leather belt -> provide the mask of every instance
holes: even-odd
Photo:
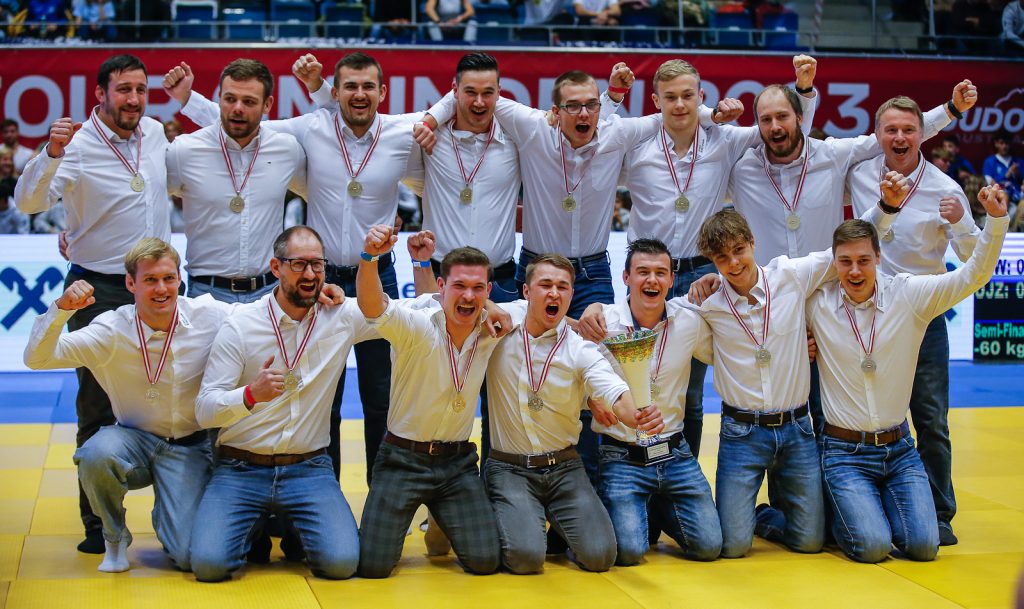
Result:
[[[601,261],[608,262],[609,260],[607,251],[581,257],[566,257],[573,265],[576,272],[581,271],[584,264]],[[540,255],[529,250],[524,247],[521,251],[521,261],[524,256],[530,259],[531,261]]]
[[[348,281],[355,281],[358,270],[358,265],[346,266],[327,264],[325,278],[328,283],[338,283]],[[378,273],[387,268],[393,265],[392,254],[389,253],[384,255],[378,260],[377,265]]]
[[[803,405],[791,410],[779,412],[761,412],[741,410],[722,402],[722,414],[727,415],[739,422],[747,423],[765,427],[775,427],[783,425],[785,423],[807,415],[809,410],[807,404]]]
[[[203,276],[190,276],[191,281],[209,285],[217,288],[229,290],[233,292],[251,292],[260,289],[277,281],[277,279],[272,272],[268,272],[262,275],[250,277],[239,277]]]
[[[76,264],[69,264],[69,272],[80,276],[84,278],[104,278],[114,282],[118,282],[123,283],[125,279],[125,274],[106,274],[91,270]]]
[[[546,453],[538,454],[526,455],[502,452],[492,448],[488,454],[489,458],[493,458],[500,461],[528,469],[534,469],[554,466],[566,461],[579,458],[575,446],[571,445],[563,449]]]
[[[712,264],[711,260],[703,256],[698,255],[690,258],[672,258],[672,269],[674,273],[691,272],[702,266]]]
[[[439,441],[423,442],[411,440],[387,432],[383,438],[384,442],[413,452],[441,457],[448,457],[471,453],[476,450],[476,445],[468,441],[445,442]]]
[[[497,281],[514,279],[516,270],[516,264],[514,260],[510,260],[498,266],[492,266],[492,278]],[[431,259],[431,263],[432,269],[436,276],[441,276],[441,262]]]
[[[825,422],[824,433],[829,436],[845,441],[876,446],[884,446],[898,441],[904,437],[906,421],[900,424],[900,425],[885,431],[867,432],[845,429]]]
[[[191,434],[180,438],[161,437],[165,442],[172,445],[187,446],[193,446],[209,440],[209,434],[208,430],[202,429]]]
[[[222,445],[217,448],[217,453],[219,458],[237,459],[253,465],[268,467],[292,465],[299,463],[320,455],[326,454],[326,447],[314,451],[298,454],[258,454],[226,445]]]
[[[644,447],[634,443],[624,442],[608,435],[602,435],[600,443],[625,448],[629,454],[626,460],[643,465],[647,465],[647,455]],[[670,450],[676,448],[681,444],[683,438],[682,433],[676,433],[663,440],[667,439]]]

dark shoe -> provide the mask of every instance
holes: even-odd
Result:
[[[264,530],[254,539],[251,547],[246,557],[248,562],[258,564],[266,564],[270,563],[271,541],[269,534]]]
[[[306,554],[297,533],[293,530],[288,530],[281,539],[280,546],[286,561],[299,562],[305,560]]]
[[[942,521],[938,522],[939,538],[939,546],[950,546],[958,544],[958,539],[953,531],[950,523]]]
[[[104,554],[106,550],[105,543],[101,530],[86,531],[86,536],[84,540],[78,544],[77,549],[80,552],[90,554]]]
[[[547,532],[546,553],[550,555],[564,554],[568,548],[568,544],[562,536],[552,527],[550,527]]]

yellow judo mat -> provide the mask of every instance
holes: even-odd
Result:
[[[101,556],[79,554],[74,548],[81,538],[75,472],[72,461],[74,429],[70,424],[0,424],[0,606],[10,609],[48,608],[105,609],[209,609],[402,607],[411,609],[656,608],[757,608],[1005,609],[1013,606],[1016,583],[1024,564],[1024,408],[957,408],[950,413],[954,452],[954,478],[959,510],[953,524],[961,543],[941,549],[935,563],[914,563],[890,558],[878,565],[854,564],[833,547],[817,555],[799,555],[757,538],[747,558],[698,564],[681,558],[676,544],[665,535],[641,565],[597,574],[583,572],[565,558],[549,558],[543,574],[531,576],[472,576],[463,573],[452,556],[427,558],[422,533],[414,526],[396,574],[387,580],[324,581],[313,578],[304,565],[285,562],[275,544],[271,564],[246,567],[227,583],[203,584],[171,568],[153,534],[149,514],[153,497],[149,489],[128,494],[128,523],[136,539],[129,550],[130,572],[109,575],[96,571]],[[342,427],[344,463],[341,486],[359,520],[366,493],[361,421],[346,421]],[[707,415],[700,463],[713,485],[719,415]]]

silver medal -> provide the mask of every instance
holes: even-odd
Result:
[[[354,180],[350,181],[347,187],[347,191],[351,196],[356,197],[362,196],[363,189],[362,185],[358,181]]]
[[[466,405],[466,401],[461,394],[457,394],[453,402],[452,406],[452,410],[457,413],[461,412],[465,409]]]
[[[132,178],[130,184],[131,189],[135,192],[142,192],[145,186],[145,182],[140,174],[136,173]]]
[[[890,228],[888,232],[885,233],[882,237],[882,241],[887,243],[893,241],[894,237],[894,229]]]
[[[284,387],[286,391],[293,391],[297,389],[299,384],[298,379],[292,371],[288,371],[285,375],[284,380]]]
[[[468,185],[460,191],[459,196],[461,202],[466,203],[471,203],[472,199],[473,192],[471,187]]]
[[[563,209],[567,212],[571,212],[575,211],[577,207],[577,203],[572,194],[570,194],[562,201],[562,205]]]
[[[869,373],[873,373],[877,369],[877,365],[871,355],[865,355],[861,363],[861,367],[864,372]]]
[[[677,211],[686,213],[689,209],[690,203],[688,199],[685,194],[680,193],[675,201],[675,207]]]
[[[771,359],[771,353],[763,346],[759,346],[755,353],[755,359],[759,366],[766,366],[770,363]]]
[[[229,203],[229,208],[232,212],[237,213],[241,213],[245,206],[245,201],[241,196],[237,195],[231,199]]]
[[[531,393],[528,399],[528,408],[533,412],[539,412],[544,408],[544,403],[537,393]]]
[[[160,392],[154,387],[150,387],[146,392],[146,398],[150,400],[157,400],[160,396]]]
[[[787,218],[786,222],[788,229],[794,231],[798,229],[801,224],[801,220],[799,216],[795,213],[790,213]]]

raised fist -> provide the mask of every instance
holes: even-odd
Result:
[[[65,117],[56,120],[50,127],[49,138],[49,142],[47,146],[47,154],[52,158],[57,158],[63,156],[64,150],[70,142],[76,132],[82,127],[82,123],[74,123],[71,118]]]

